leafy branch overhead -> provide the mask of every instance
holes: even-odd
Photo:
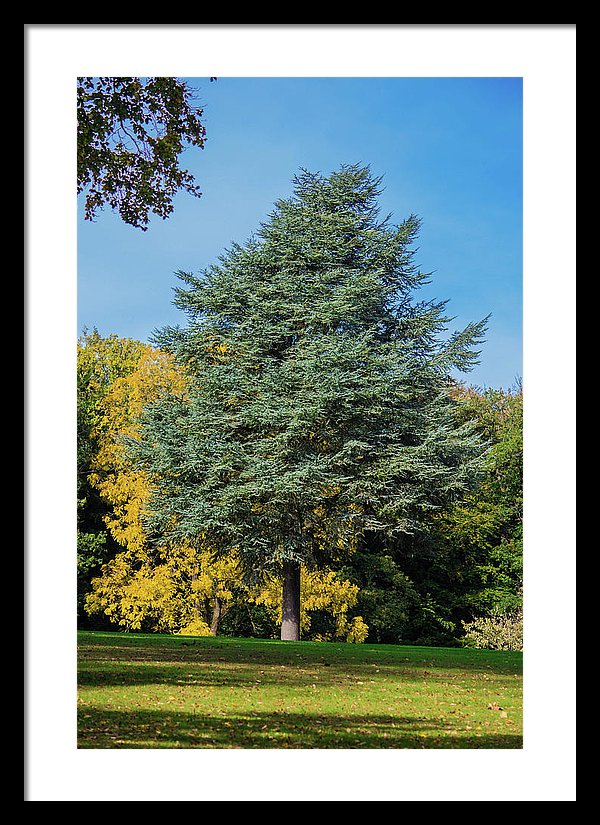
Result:
[[[191,173],[180,166],[180,154],[189,146],[204,148],[206,131],[201,119],[203,110],[194,105],[193,91],[185,82],[173,77],[79,77],[77,84],[77,193],[85,195],[85,220],[92,220],[106,204],[116,211],[124,222],[146,231],[151,213],[165,219],[173,212],[173,197],[180,189],[198,198],[202,194]]]

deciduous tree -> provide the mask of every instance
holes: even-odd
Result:
[[[491,444],[486,460],[485,472],[477,489],[463,501],[447,509],[433,521],[433,535],[441,558],[447,558],[447,571],[458,569],[462,587],[452,586],[456,598],[461,598],[462,619],[501,613],[511,614],[522,609],[523,570],[523,390],[519,382],[513,390],[456,387],[461,417],[475,420],[479,429]]]
[[[92,482],[93,466],[99,447],[99,441],[97,427],[102,415],[101,410],[103,402],[114,382],[133,371],[137,366],[143,347],[142,343],[112,335],[104,338],[95,329],[90,332],[85,328],[77,343],[77,587],[77,606],[78,622],[85,623],[84,599],[90,588],[92,578],[99,573],[102,565],[118,552],[118,546],[107,529],[105,519],[111,509]]]
[[[90,221],[105,204],[117,211],[123,222],[146,231],[150,212],[164,219],[173,211],[173,197],[182,189],[197,198],[202,194],[191,173],[179,165],[180,155],[186,147],[204,147],[206,132],[202,119],[203,111],[194,104],[193,91],[186,82],[174,77],[79,77],[77,84],[77,192],[85,194],[85,218]]]

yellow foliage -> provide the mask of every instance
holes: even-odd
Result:
[[[85,331],[78,341],[77,348],[77,370],[79,375],[86,376],[85,383],[88,392],[93,399],[101,398],[105,392],[119,376],[125,375],[135,369],[145,345],[138,341],[113,335],[104,338],[94,329],[91,333]]]
[[[210,552],[206,551],[195,555],[200,573],[192,577],[191,592],[200,597],[209,600],[217,598],[223,603],[229,603],[233,598],[233,589],[240,580],[241,576],[237,557],[232,555],[214,560]]]
[[[353,643],[363,643],[367,638],[369,631],[369,627],[363,620],[362,616],[355,616],[352,620],[345,628],[344,631],[346,635],[346,641]]]
[[[170,356],[147,345],[142,345],[136,369],[113,381],[99,405],[95,434],[99,447],[94,462],[91,480],[112,510],[104,520],[114,539],[126,549],[102,569],[102,575],[92,581],[93,590],[87,598],[86,607],[89,613],[103,613],[128,630],[148,629],[172,633],[183,631],[203,636],[211,630],[199,613],[209,614],[213,600],[218,599],[223,609],[233,599],[233,586],[239,581],[238,560],[233,557],[214,561],[208,551],[201,552],[185,547],[159,548],[153,555],[149,549],[142,521],[143,512],[150,495],[150,484],[146,475],[133,469],[127,461],[122,435],[136,437],[135,421],[144,404],[154,401],[166,392],[186,398],[186,377],[176,366]],[[224,345],[215,348],[221,356],[226,350]]]
[[[184,627],[176,632],[178,635],[193,636],[208,636],[212,635],[209,626],[200,618],[196,617]]]
[[[187,618],[187,607],[177,595],[174,583],[165,565],[155,567],[145,566],[136,570],[131,567],[132,557],[127,553],[120,553],[103,568],[103,575],[92,581],[92,591],[86,598],[86,610],[91,614],[104,612],[112,621],[128,630],[154,629],[159,632],[170,633],[175,631]]]
[[[205,347],[205,351],[211,354],[213,363],[225,363],[231,360],[232,350],[224,343],[219,344],[212,342]]]
[[[330,635],[316,634],[310,638],[316,641],[328,641],[341,640],[358,643],[364,642],[368,634],[368,627],[361,617],[356,617],[351,620],[347,617],[348,610],[356,604],[359,588],[351,582],[337,578],[333,571],[310,571],[301,567],[301,604],[300,627],[302,635],[306,637],[310,632],[311,623],[310,612],[314,610],[321,610],[329,613],[334,617],[336,624],[335,633]],[[280,579],[271,577],[260,591],[252,597],[255,603],[264,605],[269,611],[275,621],[281,622],[282,612],[282,588]]]
[[[92,580],[92,590],[86,599],[86,609],[89,614],[102,613],[127,630],[148,630],[166,633],[184,633],[188,635],[206,635],[211,633],[205,616],[211,611],[215,598],[219,599],[223,610],[233,597],[233,585],[240,579],[236,559],[229,558],[213,562],[208,552],[198,554],[189,548],[178,548],[172,552],[161,551],[163,557],[159,565],[146,553],[129,550],[119,554],[102,568],[102,575]]]
[[[136,368],[130,374],[115,379],[99,405],[99,414],[94,433],[99,446],[93,464],[90,480],[97,488],[102,496],[112,507],[112,512],[106,518],[107,526],[117,542],[128,549],[139,551],[144,548],[145,538],[141,522],[142,512],[150,493],[148,478],[144,474],[133,470],[127,463],[121,436],[136,437],[135,420],[142,410],[143,405],[159,398],[161,394],[168,392],[186,397],[186,377],[176,366],[170,356],[147,345],[141,345],[142,349]]]

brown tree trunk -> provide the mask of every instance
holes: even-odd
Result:
[[[196,612],[198,618],[207,624],[210,624],[210,616],[208,599],[203,598],[201,601],[196,594],[194,601],[194,605]],[[198,580],[197,574],[193,573],[191,577],[192,583]]]
[[[196,611],[196,614],[201,621],[208,623],[208,611],[206,608],[206,599],[200,600],[197,595],[194,598],[194,607]],[[197,573],[192,573],[192,584],[199,579]]]
[[[219,598],[215,596],[211,621],[210,626],[211,635],[216,636],[217,634],[219,622],[222,615],[222,604]]]
[[[281,635],[281,640],[287,640],[296,641],[300,640],[300,564],[292,561],[284,562],[283,571],[282,612]]]

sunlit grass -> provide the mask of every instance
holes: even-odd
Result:
[[[522,654],[513,652],[383,645],[362,645],[246,639],[83,632],[79,633],[78,747],[92,748],[522,748]]]

